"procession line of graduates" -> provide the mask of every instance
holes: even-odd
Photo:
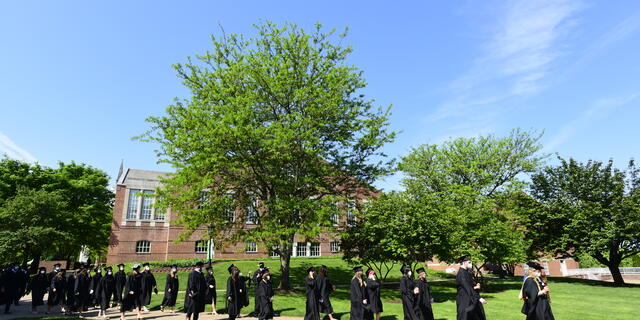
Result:
[[[44,295],[49,293],[46,303],[48,313],[55,307],[59,307],[61,313],[70,314],[77,312],[79,316],[91,306],[99,308],[98,316],[106,317],[106,312],[112,302],[120,306],[121,320],[126,312],[135,310],[138,318],[150,303],[152,292],[158,293],[155,277],[150,271],[149,264],[145,262],[142,273],[140,264],[133,265],[131,274],[126,275],[123,264],[118,264],[118,271],[114,275],[111,267],[104,267],[104,277],[100,267],[95,268],[93,276],[89,274],[90,267],[81,265],[69,276],[57,263],[49,274],[43,266],[30,280],[25,271],[14,264],[0,273],[0,305],[5,304],[5,313],[9,313],[10,305],[16,304],[25,293],[32,295],[32,311],[37,313],[37,307],[45,304]],[[275,294],[271,282],[271,271],[261,262],[251,277],[244,277],[238,268],[233,264],[228,267],[229,276],[227,282],[225,300],[230,320],[236,320],[243,308],[249,305],[247,283],[255,285],[255,307],[252,313],[260,320],[274,319],[273,303]],[[380,292],[380,284],[377,280],[375,271],[370,268],[364,273],[361,266],[353,268],[354,274],[350,284],[350,320],[380,320],[383,308]],[[417,280],[412,280],[412,269],[404,264],[400,270],[402,274],[399,287],[405,320],[433,320],[432,297],[425,268],[417,268]],[[555,320],[550,307],[549,288],[542,273],[543,267],[534,262],[529,262],[527,273],[522,285],[519,298],[524,301],[521,311],[528,320]],[[189,274],[185,290],[184,310],[187,320],[197,320],[207,304],[212,304],[212,314],[216,314],[216,283],[212,267],[208,266],[204,275],[202,262],[197,262],[193,271]],[[456,276],[456,304],[458,320],[486,320],[483,304],[488,302],[480,296],[480,284],[474,281],[470,258],[466,256],[459,259],[460,268]],[[320,320],[320,314],[326,314],[330,320],[334,320],[330,296],[335,289],[328,276],[328,268],[323,265],[317,270],[313,267],[308,268],[305,280],[306,296],[305,320]],[[177,271],[177,265],[173,265],[167,275],[161,311],[169,310],[174,312],[180,286]]]

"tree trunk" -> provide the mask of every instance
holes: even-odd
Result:
[[[624,286],[625,284],[624,279],[621,274],[619,267],[619,264],[613,264],[613,263],[608,266],[614,281],[615,286]]]
[[[280,268],[281,278],[280,283],[278,287],[279,290],[291,290],[290,279],[290,271],[291,249],[291,243],[282,243],[280,247]]]
[[[38,270],[40,261],[40,252],[36,252],[33,257],[33,261],[29,269],[28,270],[28,274],[33,275],[31,274],[36,274]]]

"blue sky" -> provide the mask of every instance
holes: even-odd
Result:
[[[620,167],[640,153],[640,1],[422,1],[397,3],[383,1],[240,1],[105,1],[100,4],[92,1],[8,1],[0,3],[0,154],[52,166],[58,161],[87,163],[115,176],[122,158],[126,167],[168,171],[172,169],[157,164],[153,145],[130,140],[148,129],[145,117],[161,114],[174,97],[185,97],[187,93],[178,80],[171,65],[210,48],[210,34],[220,34],[219,24],[229,33],[255,34],[251,24],[267,19],[279,23],[290,20],[308,28],[316,21],[329,28],[351,28],[345,43],[355,48],[348,61],[363,70],[369,84],[364,93],[382,106],[393,104],[392,127],[403,132],[385,151],[395,157],[407,154],[411,147],[426,143],[440,143],[448,138],[493,133],[502,136],[515,127],[544,130],[545,151],[581,160],[614,158]],[[398,188],[398,176],[376,183],[386,190]]]

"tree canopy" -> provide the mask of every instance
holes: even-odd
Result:
[[[352,48],[339,45],[347,33],[324,32],[318,23],[311,34],[291,22],[281,26],[268,22],[256,26],[257,36],[249,38],[234,34],[212,37],[213,48],[204,54],[175,65],[178,76],[190,91],[190,97],[178,100],[167,108],[165,115],[147,118],[152,127],[141,139],[158,143],[158,161],[169,163],[177,172],[163,181],[164,185],[158,192],[162,200],[161,206],[169,206],[180,216],[179,223],[188,229],[187,236],[204,226],[208,227],[208,236],[214,238],[218,246],[230,241],[255,241],[280,254],[282,278],[280,288],[289,289],[289,260],[294,239],[315,239],[321,232],[333,229],[330,217],[337,212],[335,202],[352,201],[373,191],[370,185],[376,178],[389,172],[392,164],[380,150],[382,146],[394,140],[395,134],[387,128],[390,109],[377,107],[361,93],[366,83],[360,70],[345,62]]]
[[[82,249],[86,249],[97,254],[104,253],[107,248],[112,216],[111,205],[113,194],[108,188],[108,176],[103,171],[84,165],[59,163],[58,168],[51,168],[4,158],[0,162],[0,221],[4,221],[0,228],[0,263],[7,263],[20,260],[23,264],[32,258],[36,267],[41,258],[46,257],[70,259],[77,256]]]

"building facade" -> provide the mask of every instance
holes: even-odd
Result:
[[[161,186],[160,179],[168,174],[163,172],[131,169],[126,169],[117,180],[112,226],[107,257],[107,264],[115,264],[123,262],[148,261],[165,261],[171,259],[207,259],[208,241],[198,238],[207,228],[194,233],[190,238],[183,241],[176,242],[184,229],[172,223],[177,217],[170,209],[165,211],[155,208],[154,190]],[[306,256],[331,256],[340,255],[340,247],[339,240],[333,238],[329,235],[322,235],[317,242],[309,243],[302,240],[295,242],[292,251],[293,257]],[[212,250],[214,258],[259,258],[273,256],[265,246],[254,242],[247,242],[225,247],[221,250]],[[254,220],[246,219],[245,224],[253,224]],[[146,194],[151,196],[142,196]]]

